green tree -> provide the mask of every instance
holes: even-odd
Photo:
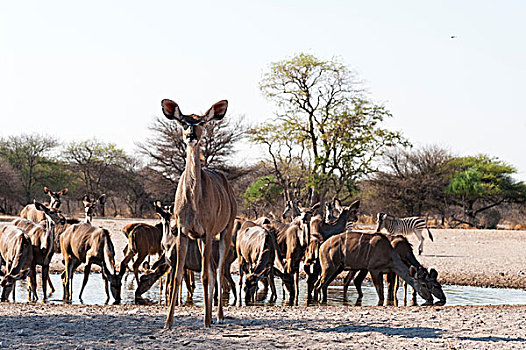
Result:
[[[260,83],[260,88],[263,94],[276,105],[276,120],[262,125],[252,131],[251,141],[268,146],[276,177],[286,192],[285,197],[291,197],[291,191],[281,169],[286,169],[284,162],[293,163],[306,173],[308,193],[303,200],[314,202],[322,199],[330,187],[336,195],[343,191],[351,194],[356,188],[356,181],[375,170],[375,160],[389,147],[407,143],[400,134],[381,128],[381,122],[392,115],[384,106],[375,103],[367,97],[352,71],[337,59],[323,60],[307,54],[299,54],[291,58],[271,64],[269,70],[265,72]]]
[[[512,166],[502,161],[497,158],[493,158],[486,155],[476,155],[478,156],[461,157],[453,159],[449,163],[453,174],[447,188],[447,192],[450,201],[462,208],[462,211],[465,221],[455,218],[458,221],[462,221],[476,227],[480,226],[478,218],[479,214],[505,203],[522,203],[526,202],[526,183],[513,179],[512,175],[516,173],[516,169]]]
[[[274,203],[278,200],[284,190],[276,181],[275,176],[262,176],[256,180],[253,184],[246,189],[242,196],[244,201],[245,206],[254,211],[255,217],[258,217],[260,212],[263,210],[268,209],[269,204]]]
[[[59,143],[56,139],[48,136],[33,134],[29,135],[23,134],[19,136],[12,136],[0,139],[0,157],[4,159],[19,175],[23,191],[21,198],[21,205],[31,202],[35,198],[43,198],[42,186],[50,177],[50,173],[46,171],[55,160],[52,153]]]

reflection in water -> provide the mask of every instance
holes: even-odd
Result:
[[[445,285],[443,289],[447,297],[447,305],[477,305],[526,304],[526,291],[513,289],[484,288],[467,286]],[[92,273],[84,291],[83,304],[104,304],[106,297],[101,275],[97,273]],[[328,288],[328,305],[354,305],[357,295],[353,285],[349,286],[347,303],[343,303],[343,286],[337,282]],[[137,285],[132,273],[127,273],[123,279],[122,304],[128,304],[135,303],[134,293]],[[378,300],[374,286],[370,282],[364,281],[362,288],[364,293],[362,306],[375,306]],[[55,293],[47,300],[52,303],[62,303],[62,284],[59,274],[50,274],[52,282],[56,289]],[[146,303],[159,303],[159,280],[143,297]],[[27,281],[18,281],[16,291],[17,302],[27,302]],[[73,281],[73,304],[81,304],[78,295],[82,281],[82,274],[75,274]],[[198,277],[194,294],[193,303],[201,306],[203,302],[201,284]],[[276,278],[277,300],[271,304],[283,305],[283,295],[281,281]],[[305,305],[306,283],[303,279],[300,283],[300,305]],[[270,291],[264,300],[258,301],[257,305],[270,305]],[[398,299],[402,304],[403,298],[403,286],[398,291]],[[234,300],[232,292],[228,303],[232,304]],[[40,284],[38,289],[40,301],[42,300]],[[237,288],[238,275],[233,275]],[[186,291],[184,286],[183,295],[186,299]],[[161,297],[164,303],[164,291]],[[110,298],[110,304],[114,299]],[[424,302],[420,298],[419,303]],[[412,298],[409,293],[408,298]]]

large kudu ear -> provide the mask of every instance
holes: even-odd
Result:
[[[333,201],[334,207],[341,213],[343,210],[344,209],[339,200],[340,199],[335,198]],[[354,203],[352,204],[351,204],[350,208],[351,208]]]
[[[64,189],[57,193],[60,195],[66,195],[68,192],[68,188],[66,188]]]
[[[437,279],[438,275],[438,272],[433,268],[431,269],[430,269],[429,273],[429,277],[432,279]]]
[[[181,122],[182,120],[182,114],[178,105],[174,101],[167,99],[163,99],[161,102],[163,114],[165,115],[165,117],[171,120],[175,120]]]
[[[99,205],[104,205],[104,204],[106,200],[106,196],[107,195],[103,194],[99,197],[98,202],[101,204]]]
[[[90,200],[88,195],[84,195],[82,199],[82,201],[85,207],[86,206],[90,204]]]
[[[50,191],[48,187],[45,186],[43,189],[46,194],[49,194]]]
[[[357,200],[352,203],[351,204],[349,207],[350,210],[358,210],[360,206],[360,200]]]
[[[42,211],[44,211],[46,214],[49,210],[46,206],[41,203],[40,203],[35,200],[34,199],[34,204],[37,210]]]
[[[205,113],[204,118],[204,122],[208,122],[212,120],[221,120],[224,116],[226,113],[228,105],[228,101],[227,100],[223,100],[216,103]]]

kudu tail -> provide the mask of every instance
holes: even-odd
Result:
[[[115,254],[113,246],[110,240],[109,233],[110,232],[106,232],[104,242],[103,254],[104,256],[104,270],[111,275],[115,275],[116,274],[115,267],[115,259],[114,261]]]

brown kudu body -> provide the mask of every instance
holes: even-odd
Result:
[[[43,300],[47,300],[47,283],[54,292],[49,276],[49,266],[55,250],[55,227],[58,225],[64,225],[66,220],[58,210],[54,208],[49,208],[40,203],[35,202],[35,209],[44,213],[45,220],[39,223],[35,223],[26,219],[14,219],[13,224],[25,230],[31,241],[33,252],[33,257],[30,275],[30,286],[28,300],[38,301],[36,275],[36,266],[39,265],[42,267],[42,280]]]
[[[162,223],[158,223],[155,225],[151,225],[144,223],[134,223],[124,226],[123,231],[129,240],[124,253],[124,258],[120,266],[120,274],[124,273],[127,265],[130,260],[136,257],[133,266],[133,270],[137,283],[139,283],[138,269],[146,257],[162,253],[161,244],[163,233]]]
[[[116,271],[115,264],[115,253],[113,244],[111,240],[109,231],[103,228],[93,226],[87,223],[81,223],[70,226],[60,237],[60,242],[62,253],[64,258],[65,270],[63,276],[64,301],[72,301],[72,281],[76,268],[82,263],[86,263],[84,270],[84,278],[79,297],[82,301],[82,293],[89,277],[91,267],[92,263],[101,266],[102,277],[105,283],[105,289],[108,303],[110,297],[108,287],[109,281],[111,292],[117,304],[120,300],[121,284],[121,275]]]
[[[271,289],[271,301],[277,298],[273,277],[275,273],[283,279],[283,259],[276,241],[275,232],[260,226],[250,224],[250,221],[246,221],[242,226],[236,237],[236,249],[239,266],[239,293],[238,304],[240,307],[242,302],[241,293],[244,273],[246,273],[245,289],[245,300],[246,304],[255,301],[258,283],[262,278],[267,278]],[[287,289],[291,290],[292,279],[288,280],[284,279],[284,283],[288,283]],[[278,264],[277,270],[273,265],[277,257]]]
[[[344,270],[368,270],[380,299],[377,305],[383,305],[383,275],[389,273],[395,273],[410,284],[425,300],[429,300],[431,295],[424,277],[417,275],[416,268],[407,266],[393,248],[389,240],[385,235],[378,233],[371,234],[356,232],[347,232],[329,238],[320,247],[319,254],[321,274],[315,288],[315,299],[321,289],[323,296],[323,301],[327,301],[327,286]]]
[[[22,209],[20,213],[20,217],[38,223],[45,219],[44,213],[36,208],[34,204],[28,204]],[[44,192],[50,197],[50,201],[48,207],[50,208],[59,209],[61,202],[60,197],[67,194],[68,190],[67,188],[60,191],[55,192],[50,190],[46,187],[44,187]]]
[[[280,253],[283,257],[284,261],[284,275],[290,276],[283,276],[282,279],[289,280],[295,280],[293,285],[284,284],[290,292],[289,304],[298,305],[299,293],[299,275],[300,265],[306,248],[308,244],[309,232],[308,223],[310,220],[310,216],[308,212],[303,212],[300,216],[295,218],[291,223],[284,223],[263,217],[256,220],[256,223],[262,224],[265,228],[269,227],[273,229],[277,232],[276,237]]]
[[[446,297],[439,282],[437,280],[438,273],[432,268],[429,273],[427,271],[416,258],[413,252],[412,246],[404,235],[386,235],[391,244],[402,260],[408,267],[413,266],[417,269],[417,273],[424,273],[430,290],[432,295],[438,299],[437,305],[444,305],[446,302]],[[398,305],[396,294],[398,287],[399,277],[392,273],[387,274],[388,292],[387,305]],[[361,285],[367,273],[367,270],[360,270],[358,275],[354,279],[354,283],[358,293],[358,305],[363,295],[361,289]],[[350,271],[344,279],[344,286],[343,290],[344,300],[347,300],[347,292],[348,286],[355,275],[356,271]],[[407,303],[407,282],[404,282],[404,307]],[[416,300],[416,290],[413,289],[412,301],[412,305],[417,305]],[[432,298],[423,305],[428,305],[433,303]]]
[[[11,224],[0,225],[0,266],[5,264],[5,271],[0,282],[0,286],[3,288],[1,297],[1,301],[7,301],[9,295],[14,287],[15,281],[26,277],[30,272],[33,259],[33,251],[30,239],[24,230]],[[15,297],[13,292],[13,302]]]
[[[202,168],[200,156],[200,142],[204,129],[204,125],[214,119],[219,120],[223,118],[226,112],[228,104],[226,99],[215,104],[202,116],[194,115],[183,115],[176,103],[170,100],[163,100],[161,104],[165,116],[169,119],[174,120],[181,124],[183,128],[183,140],[187,146],[186,153],[186,164],[185,169],[180,178],[175,196],[173,217],[175,224],[176,244],[170,249],[177,249],[177,262],[172,262],[172,268],[175,272],[169,313],[166,322],[166,327],[170,328],[173,324],[176,292],[182,280],[185,263],[187,247],[189,238],[198,240],[202,256],[202,269],[201,278],[203,283],[204,297],[204,326],[209,327],[212,322],[212,310],[213,288],[216,278],[218,284],[218,289],[222,291],[222,283],[226,258],[231,245],[233,223],[237,213],[237,206],[233,191],[224,175],[212,170]],[[212,253],[212,243],[214,239],[219,241],[219,260],[217,270],[217,279],[214,274],[215,269],[211,261]],[[218,323],[224,322],[223,303],[219,299],[218,306],[217,319]],[[174,255],[169,252],[165,252],[167,257]],[[223,293],[219,293],[220,299]]]

